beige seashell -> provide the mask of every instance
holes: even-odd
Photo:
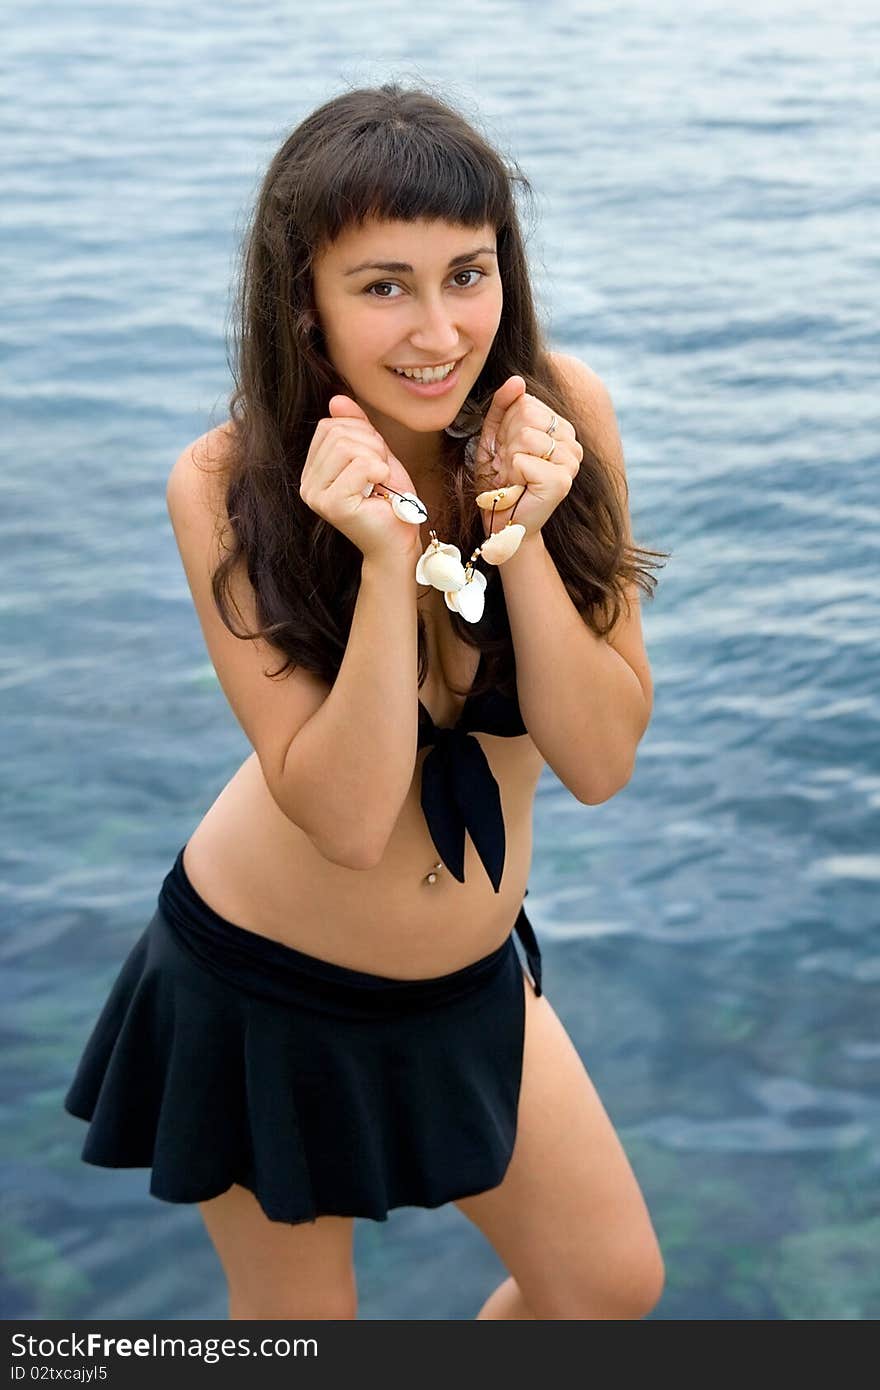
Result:
[[[444,597],[448,608],[460,614],[467,622],[474,623],[479,621],[483,614],[485,606],[485,593],[487,582],[486,574],[474,569],[463,587],[454,592],[446,591]]]
[[[524,485],[515,484],[504,487],[482,492],[476,496],[476,503],[482,510],[491,510],[494,504],[496,511],[506,511],[514,505],[525,490]]]
[[[437,589],[456,591],[465,585],[466,579],[464,567],[461,562],[460,552],[457,546],[450,544],[442,544],[436,545],[432,542],[425,550],[417,563],[416,572],[416,582],[420,585],[431,585]]]
[[[416,571],[416,579],[419,584],[426,584],[430,582],[423,571],[424,563],[432,556],[439,552],[460,560],[461,556],[459,548],[451,543],[442,543],[432,540],[418,560]]]
[[[510,523],[488,538],[481,544],[480,553],[486,561],[495,565],[501,565],[517,551],[526,533],[526,528],[516,523]]]

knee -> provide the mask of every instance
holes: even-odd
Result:
[[[658,1246],[654,1243],[649,1243],[624,1266],[620,1278],[614,1287],[609,1290],[612,1311],[604,1316],[627,1319],[639,1319],[647,1316],[659,1304],[665,1285],[665,1266]]]
[[[545,1319],[610,1320],[636,1320],[646,1317],[659,1303],[665,1284],[665,1268],[658,1244],[649,1239],[611,1253],[593,1251],[581,1269],[571,1274],[564,1286],[558,1283],[540,1299],[540,1306],[535,1309],[537,1318]]]
[[[646,1239],[638,1245],[620,1253],[618,1257],[610,1262],[606,1277],[598,1291],[598,1304],[604,1310],[597,1315],[605,1319],[640,1319],[647,1316],[659,1303],[665,1284],[665,1268],[658,1245],[652,1239]]]

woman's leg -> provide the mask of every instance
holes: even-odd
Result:
[[[486,1301],[477,1316],[477,1320],[519,1320],[534,1319],[535,1315],[527,1305],[515,1280],[512,1276],[501,1283]]]
[[[665,1272],[660,1249],[642,1193],[613,1126],[573,1044],[545,995],[537,997],[524,975],[526,999],[525,1041],[516,1144],[503,1182],[491,1190],[456,1201],[456,1205],[485,1234],[512,1276],[489,1298],[480,1315],[485,1318],[590,1319],[635,1319],[643,1317],[659,1302]]]
[[[226,1193],[198,1205],[226,1275],[229,1297],[229,1319],[355,1319],[357,1314],[357,1289],[352,1253],[354,1219],[330,1216],[320,1217],[313,1223],[290,1224],[268,1220],[251,1191],[234,1184]]]

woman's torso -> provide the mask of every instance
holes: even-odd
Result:
[[[303,831],[285,817],[269,793],[256,752],[245,759],[187,840],[183,864],[195,889],[213,909],[237,925],[343,966],[398,978],[428,977],[456,970],[496,949],[511,931],[526,890],[531,861],[533,801],[544,761],[528,734],[510,737],[475,732],[500,791],[506,838],[504,875],[497,895],[469,836],[465,840],[465,882],[460,884],[443,864],[433,884],[425,880],[439,860],[420,803],[420,770],[430,748],[418,749],[412,782],[381,863],[368,870],[347,869],[324,859]],[[441,592],[431,589],[418,600],[426,627],[429,673],[419,695],[438,728],[456,723],[465,702],[448,688],[469,689],[480,655],[453,634]]]

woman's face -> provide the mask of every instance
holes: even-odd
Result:
[[[503,296],[496,255],[496,233],[490,225],[475,229],[435,220],[375,221],[349,229],[319,255],[314,264],[314,292],[317,312],[332,365],[351,385],[355,399],[403,465],[428,466],[436,455],[436,435],[454,420],[485,363],[500,322]],[[428,388],[410,385],[392,369],[437,366],[457,363],[448,380]]]

